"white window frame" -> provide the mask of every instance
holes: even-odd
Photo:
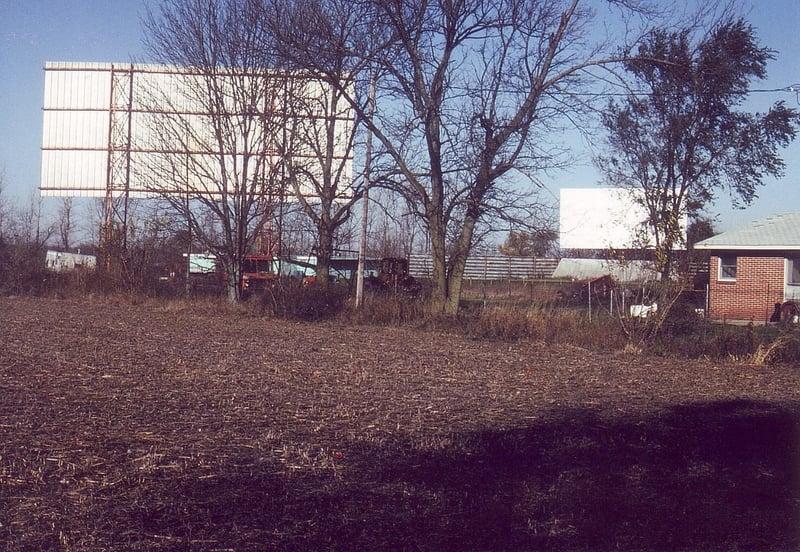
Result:
[[[718,280],[725,282],[735,282],[737,278],[737,273],[738,257],[735,255],[720,255],[718,259]],[[733,276],[727,275],[725,273],[725,268],[733,266]],[[732,258],[733,263],[722,261],[730,261]]]

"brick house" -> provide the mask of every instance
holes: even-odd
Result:
[[[800,212],[773,215],[734,230],[722,233],[695,244],[695,249],[708,251],[711,255],[709,277],[709,318],[719,320],[750,320],[756,322],[767,322],[773,314],[775,304],[791,300],[800,301]]]

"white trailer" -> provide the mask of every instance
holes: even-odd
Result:
[[[46,269],[52,272],[67,272],[77,270],[94,270],[96,267],[96,257],[93,255],[88,255],[77,253],[64,252],[52,250],[48,250],[46,253],[45,265]]]

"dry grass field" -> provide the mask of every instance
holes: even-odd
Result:
[[[161,303],[103,299],[65,300],[0,298],[0,541],[6,550],[235,550],[797,550],[800,546],[800,367],[673,360],[534,343],[475,340],[430,330],[276,321],[211,303]]]

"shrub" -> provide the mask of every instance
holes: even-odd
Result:
[[[702,356],[715,359],[740,359],[747,358],[755,351],[758,340],[755,334],[753,324],[744,326],[710,325],[708,334],[695,342],[693,347],[685,347],[686,340],[679,339],[675,340],[664,339],[661,344],[678,354],[697,357]]]
[[[347,313],[347,321],[359,324],[375,324],[379,325],[406,324],[416,322],[425,322],[428,318],[428,313],[426,307],[426,298],[422,296],[412,296],[400,293],[396,294],[388,293],[365,293],[363,304],[358,308],[350,309]]]
[[[348,295],[348,287],[339,285],[322,286],[316,285],[304,285],[302,281],[292,278],[279,279],[272,287],[266,290],[263,296],[263,306],[265,310],[280,318],[295,320],[313,321],[326,319],[338,315],[342,310]]]
[[[703,326],[706,322],[702,316],[697,313],[697,307],[692,301],[692,297],[687,294],[681,294],[671,307],[666,315],[660,331],[664,335],[678,336],[695,335],[700,332]]]
[[[34,243],[23,242],[11,245],[1,244],[0,253],[0,293],[7,295],[40,295],[44,292],[47,275],[44,263],[44,251]]]

